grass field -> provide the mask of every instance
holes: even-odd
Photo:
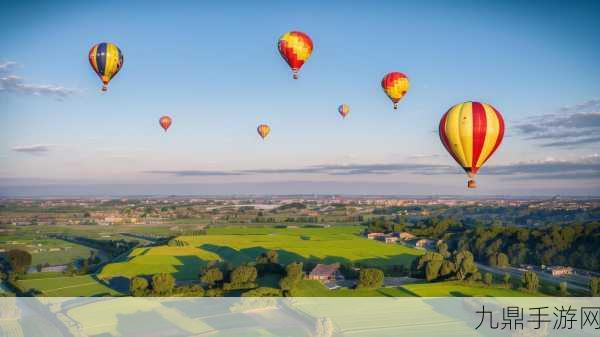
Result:
[[[14,249],[18,249],[25,250],[31,253],[32,257],[32,266],[34,267],[39,264],[43,264],[47,263],[51,265],[65,264],[79,258],[86,258],[90,256],[90,251],[96,251],[95,249],[57,239],[37,237],[21,237],[16,236],[12,237],[5,237],[0,240],[0,247],[7,250]]]
[[[26,291],[30,289],[36,289],[42,291],[46,296],[65,297],[110,295],[115,296],[121,295],[120,293],[104,285],[89,275],[85,275],[83,276],[66,276],[52,277],[30,278],[19,280],[17,283],[19,287],[22,291]]]
[[[476,296],[493,297],[518,297],[539,296],[539,294],[533,294],[520,291],[521,290],[508,289],[498,286],[487,287],[478,283],[472,284],[454,281],[431,283],[408,284],[400,287],[389,287],[377,289],[362,289],[358,290],[346,289],[329,290],[322,285],[318,281],[304,280],[293,295],[299,297],[406,297],[472,297]]]
[[[315,261],[327,263],[338,262],[352,262],[367,266],[384,267],[401,264],[408,267],[415,257],[421,255],[423,251],[395,244],[385,244],[381,242],[366,239],[358,234],[362,228],[357,226],[338,226],[327,228],[285,228],[281,229],[270,227],[228,227],[210,228],[208,235],[182,236],[177,239],[187,242],[188,246],[178,247],[164,246],[148,248],[140,248],[133,251],[129,257],[128,261],[109,264],[105,266],[99,275],[100,278],[109,278],[113,276],[126,276],[147,275],[159,272],[170,272],[179,280],[196,279],[201,267],[211,260],[219,260],[228,262],[234,265],[254,261],[258,255],[268,250],[276,250],[279,255],[279,262],[285,264],[295,261]]]

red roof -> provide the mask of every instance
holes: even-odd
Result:
[[[339,268],[340,267],[339,263],[335,263],[333,264],[328,265],[322,264],[317,264],[315,268],[310,272],[310,276],[316,276],[325,277],[333,275]]]

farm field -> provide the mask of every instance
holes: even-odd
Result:
[[[424,253],[420,250],[395,244],[385,244],[381,242],[366,239],[358,234],[362,228],[358,226],[339,226],[326,228],[285,228],[263,227],[226,227],[209,229],[207,235],[181,236],[176,239],[186,243],[185,247],[165,246],[135,249],[130,255],[128,261],[106,265],[98,276],[103,279],[115,276],[126,276],[147,275],[159,272],[171,272],[178,280],[197,279],[200,268],[212,260],[220,260],[236,265],[253,261],[262,253],[269,250],[277,250],[279,257],[279,263],[286,264],[295,261],[311,261],[328,263],[339,262],[352,262],[367,266],[384,267],[395,265],[409,266],[415,257]]]
[[[32,256],[32,262],[31,266],[35,267],[39,264],[59,265],[69,263],[76,259],[90,257],[90,251],[98,252],[95,249],[62,240],[49,238],[31,237],[22,237],[17,236],[0,239],[0,248],[7,250],[14,249],[20,249],[28,251]]]
[[[26,291],[30,289],[36,289],[42,291],[46,296],[63,297],[92,296],[108,295],[115,296],[121,295],[120,293],[102,284],[89,275],[82,276],[66,276],[52,277],[30,278],[16,281],[21,291]]]
[[[307,280],[303,280],[298,289],[294,291],[294,296],[299,297],[474,297],[478,296],[493,297],[518,297],[539,296],[539,294],[532,294],[512,289],[508,289],[497,286],[486,287],[478,283],[471,284],[455,281],[428,283],[409,284],[398,287],[388,287],[376,289],[364,289],[356,290],[341,288],[343,289],[331,290],[326,288],[317,281]]]

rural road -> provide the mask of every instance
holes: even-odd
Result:
[[[577,290],[586,292],[589,291],[588,287],[584,286],[579,283],[575,283],[571,280],[565,278],[555,277],[543,272],[537,271],[536,272],[541,281],[542,280],[554,284],[558,286],[561,282],[567,282],[569,289]],[[502,275],[505,273],[509,273],[512,277],[516,277],[521,278],[523,271],[513,267],[504,268],[492,267],[479,263],[475,263],[480,270],[497,274]]]

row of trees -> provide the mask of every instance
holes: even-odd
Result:
[[[457,251],[453,254],[444,254],[429,251],[416,260],[414,267],[416,274],[424,277],[427,281],[450,280],[464,280],[477,281],[481,279],[481,275],[475,263],[473,255],[470,251],[466,250]]]

